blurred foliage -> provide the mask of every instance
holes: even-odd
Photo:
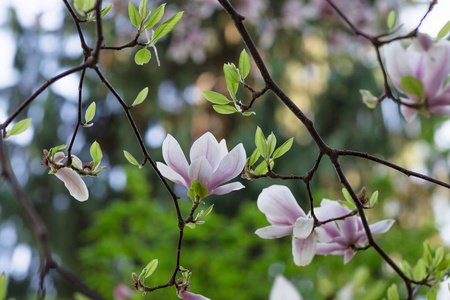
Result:
[[[93,128],[81,129],[73,151],[83,160],[89,158],[89,145],[96,140],[102,148],[107,169],[97,178],[85,179],[90,192],[90,200],[82,204],[70,198],[63,184],[39,165],[42,150],[70,141],[76,120],[76,102],[62,90],[77,92],[78,80],[63,82],[62,87],[47,89],[17,119],[33,118],[31,140],[22,143],[12,138],[8,145],[15,171],[30,200],[49,227],[52,251],[63,265],[81,275],[85,281],[110,299],[113,287],[120,283],[131,284],[131,272],[139,273],[151,259],[159,258],[159,267],[146,284],[164,284],[173,272],[178,230],[172,201],[148,164],[144,169],[132,168],[123,156],[123,150],[127,150],[140,162],[142,158],[137,142],[118,103],[89,69],[85,81],[83,109],[96,100],[97,109]],[[450,148],[436,146],[435,134],[448,118],[433,115],[429,118],[421,117],[407,125],[400,117],[397,106],[387,100],[373,111],[361,103],[359,88],[369,89],[376,95],[382,92],[380,73],[367,45],[354,38],[335,14],[326,9],[308,17],[300,16],[304,23],[292,24],[284,9],[290,1],[262,1],[238,0],[235,7],[247,17],[246,23],[264,57],[275,80],[304,112],[314,120],[319,132],[330,146],[368,152],[408,168],[415,168],[448,182]],[[293,148],[276,162],[275,173],[302,175],[311,168],[318,152],[300,122],[269,92],[255,104],[256,117],[248,117],[216,115],[209,103],[198,95],[200,90],[212,90],[227,94],[222,69],[224,63],[237,61],[244,46],[229,18],[222,10],[199,1],[171,1],[166,8],[171,14],[182,9],[186,11],[178,27],[158,44],[161,67],[153,60],[146,66],[136,66],[132,60],[137,49],[101,52],[100,68],[127,103],[131,104],[140,90],[149,87],[148,99],[131,112],[146,141],[159,139],[150,129],[157,125],[176,138],[186,153],[192,141],[209,130],[219,139],[226,138],[229,149],[242,141],[249,156],[253,152],[255,127],[259,125],[267,136],[272,130],[281,142],[294,136]],[[299,270],[292,262],[290,238],[263,240],[254,235],[255,229],[268,225],[263,214],[257,210],[255,202],[262,189],[272,184],[288,184],[303,208],[307,211],[307,195],[303,183],[262,180],[244,182],[246,189],[221,197],[211,196],[205,201],[216,205],[206,224],[185,231],[181,265],[193,272],[192,291],[216,299],[229,299],[232,290],[234,299],[266,299],[275,274],[283,273],[296,285],[305,299],[330,299],[348,289],[353,290],[355,299],[381,299],[392,282],[402,285],[373,249],[358,254],[344,267],[342,257],[316,256],[311,266]],[[341,160],[349,181],[357,191],[365,185],[370,193],[377,190],[381,193],[379,206],[368,212],[370,223],[389,217],[397,219],[394,227],[386,234],[375,238],[394,260],[417,261],[421,254],[421,241],[428,239],[433,249],[443,244],[436,228],[432,197],[449,198],[447,191],[406,177],[400,173],[361,159],[346,157]],[[15,8],[8,8],[8,19],[0,27],[13,35],[14,67],[19,77],[14,85],[0,89],[0,103],[9,115],[42,83],[62,70],[80,63],[82,56],[66,45],[72,39],[77,39],[72,21],[65,11],[59,29],[45,31],[37,20],[34,26],[23,26]],[[1,242],[1,259],[9,261],[18,245],[28,245],[33,250],[26,276],[9,277],[8,296],[22,299],[35,293],[40,260],[36,242],[7,184],[0,181],[0,230],[13,227],[16,238]],[[135,29],[127,19],[127,2],[113,1],[114,7],[104,20],[105,45],[120,45],[134,39]],[[329,161],[324,159],[311,185],[317,206],[322,198],[342,199],[341,186]],[[382,30],[390,8],[379,9],[379,1],[361,1],[368,11],[357,10],[358,25]],[[72,299],[74,291],[70,284],[51,272],[46,279],[48,299]],[[253,63],[247,81],[256,89],[262,88],[262,81]],[[148,299],[177,299],[173,288],[152,293]],[[155,161],[162,161],[160,145],[149,147]],[[94,24],[82,24],[92,42],[94,38]],[[188,214],[190,203],[187,199],[180,201],[184,216]],[[123,190],[118,179],[124,175],[127,183]],[[248,99],[248,93],[238,92],[239,99]],[[176,189],[179,195],[186,199],[184,190]],[[155,8],[163,1],[154,1],[150,4]],[[307,6],[315,1],[301,1]]]

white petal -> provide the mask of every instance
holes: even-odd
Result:
[[[344,257],[344,264],[346,264],[354,257],[355,253],[353,250],[349,249],[348,248],[345,252]]]
[[[369,226],[371,230],[372,234],[379,234],[387,232],[391,227],[394,224],[395,220],[391,219],[386,219],[388,220],[383,220],[373,224],[369,225]]]
[[[201,295],[192,293],[184,290],[177,294],[180,299],[191,300],[210,300],[210,298],[205,297]]]
[[[293,238],[293,244],[292,251],[295,264],[300,267],[303,267],[310,264],[315,255],[316,251],[316,245],[317,243],[315,234],[311,234],[307,239],[299,239]]]
[[[82,165],[83,165],[82,161],[76,156],[72,155],[72,162],[76,164],[76,166],[80,169],[82,169]]]
[[[59,163],[61,160],[65,158],[65,154],[62,152],[57,152],[54,156],[53,160],[55,163]]]
[[[189,168],[189,169],[188,173],[191,180],[197,180],[201,182],[202,184],[206,186],[208,181],[211,179],[212,173],[213,171],[211,166],[204,155],[202,157],[192,162]]]
[[[294,225],[293,234],[294,237],[298,239],[306,239],[311,233],[314,227],[314,219],[310,216],[305,217],[301,216],[296,220],[296,221]]]
[[[195,141],[191,147],[190,152],[190,157],[191,165],[195,161],[204,156],[211,166],[212,170],[216,170],[219,165],[222,158],[219,144],[213,135],[209,131]]]
[[[160,162],[157,162],[157,167],[159,171],[160,171],[162,175],[171,181],[178,184],[186,186],[188,189],[190,186],[190,181],[189,183],[189,187],[188,184],[182,176],[176,172],[166,165]]]
[[[264,239],[271,239],[283,237],[289,235],[291,235],[293,230],[292,226],[275,226],[271,225],[273,226],[269,226],[258,229],[255,233],[256,234],[260,237]]]
[[[243,188],[245,188],[245,186],[239,182],[231,182],[233,183],[226,184],[218,187],[208,194],[223,195],[229,193],[232,191],[239,190]]]
[[[79,201],[85,201],[89,198],[89,193],[86,185],[77,172],[69,168],[62,168],[57,171],[58,172],[54,175],[62,181],[63,181],[66,187],[74,198]]]
[[[185,181],[190,183],[189,180],[188,171],[189,165],[183,152],[178,142],[177,142],[169,133],[163,143],[162,147],[164,160],[171,169],[183,177]]]
[[[281,275],[277,275],[276,277],[269,296],[269,300],[302,300],[302,296],[301,295],[292,283],[285,278],[285,277]]]

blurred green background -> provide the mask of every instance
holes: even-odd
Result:
[[[90,192],[90,200],[82,204],[71,198],[63,184],[40,165],[42,150],[69,142],[76,123],[76,101],[79,73],[61,80],[41,94],[17,119],[33,118],[31,130],[6,142],[14,170],[27,195],[49,228],[52,253],[60,263],[81,276],[85,282],[111,300],[114,286],[131,284],[131,272],[138,273],[152,259],[159,258],[158,270],[146,283],[151,285],[164,284],[170,276],[174,266],[178,228],[172,200],[148,165],[141,169],[130,166],[122,155],[125,149],[142,160],[136,139],[118,103],[92,71],[88,70],[84,89],[83,110],[94,100],[98,106],[93,128],[81,128],[72,152],[85,161],[89,160],[89,145],[96,140],[101,144],[107,169],[97,178],[84,178]],[[450,121],[442,116],[420,117],[406,125],[396,105],[388,100],[372,111],[361,103],[359,89],[369,89],[375,94],[382,94],[382,80],[373,51],[365,42],[354,37],[323,1],[269,1],[241,0],[232,2],[242,15],[276,82],[314,122],[323,139],[332,147],[366,152],[447,182],[449,178]],[[302,124],[269,92],[255,104],[255,117],[218,115],[201,95],[202,90],[212,90],[227,94],[221,66],[228,61],[236,63],[244,46],[227,14],[212,0],[168,1],[166,17],[184,9],[185,14],[176,29],[157,45],[161,67],[153,57],[149,65],[134,65],[134,54],[138,48],[119,51],[106,50],[101,53],[100,68],[129,105],[141,89],[149,87],[149,98],[132,113],[154,160],[162,161],[161,144],[167,133],[173,135],[187,154],[193,140],[210,130],[218,140],[225,138],[229,149],[243,142],[248,156],[253,152],[255,127],[259,125],[267,136],[273,130],[280,144],[294,136],[293,149],[276,162],[276,173],[303,175],[311,168],[318,153]],[[204,202],[215,205],[205,224],[193,229],[186,228],[180,265],[192,271],[192,291],[216,299],[267,299],[275,275],[283,274],[294,283],[305,299],[382,299],[388,286],[400,280],[372,249],[358,254],[345,266],[342,257],[316,256],[311,265],[301,269],[293,265],[290,238],[263,240],[254,234],[255,230],[269,224],[256,206],[256,199],[263,188],[273,184],[283,184],[289,186],[302,207],[308,212],[307,194],[303,182],[264,180],[251,181],[240,180],[247,188],[222,196],[210,196]],[[0,122],[4,121],[26,98],[50,77],[81,62],[82,53],[72,21],[60,0],[28,1],[0,0],[0,34],[3,70],[0,79]],[[368,213],[370,223],[392,217],[397,221],[390,231],[375,239],[396,262],[406,258],[413,265],[422,254],[422,241],[428,239],[433,249],[450,243],[448,191],[362,159],[348,157],[341,160],[348,179],[357,192],[365,185],[370,193],[379,190],[380,204]],[[0,272],[5,271],[9,277],[8,296],[18,299],[35,298],[40,260],[36,242],[7,183],[0,180]],[[399,3],[361,0],[342,5],[350,18],[361,28],[376,32],[384,32],[386,15]],[[134,39],[135,29],[128,20],[127,1],[103,1],[115,5],[104,21],[105,45],[120,45]],[[322,198],[342,199],[341,186],[328,159],[324,159],[312,183],[312,189],[317,207]],[[45,281],[48,299],[73,299],[75,292],[69,283],[51,271]],[[169,288],[146,295],[150,299],[177,299],[174,289]],[[175,186],[184,216],[189,213],[190,203],[183,188]],[[256,90],[263,87],[259,74],[253,64],[248,81]],[[94,23],[82,24],[90,43],[95,42]],[[250,96],[241,91],[239,97],[245,102]],[[154,10],[162,1],[149,1]],[[425,13],[424,6],[415,7]]]

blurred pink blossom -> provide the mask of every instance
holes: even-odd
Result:
[[[301,300],[303,299],[301,295],[297,290],[294,285],[283,276],[281,275],[277,275],[274,282],[269,296],[269,300]]]
[[[207,132],[194,142],[190,150],[190,164],[188,163],[178,142],[169,134],[168,134],[162,145],[164,159],[167,165],[157,161],[157,167],[164,177],[178,184],[183,185],[189,189],[192,181],[196,180],[201,182],[208,190],[208,195],[214,194],[221,195],[244,188],[240,182],[234,182],[220,186],[218,186],[238,176],[242,171],[246,162],[246,154],[243,145],[239,144],[228,153],[225,139],[218,143],[214,136],[209,132]]]
[[[405,50],[399,41],[393,42],[385,46],[384,53],[386,60],[386,65],[387,71],[392,82],[397,89],[408,97],[400,99],[405,103],[417,105],[417,109],[408,106],[404,105],[401,106],[401,111],[403,115],[408,122],[413,120],[417,114],[418,109],[429,112],[444,115],[450,115],[450,85],[446,80],[450,73],[450,41],[446,40],[433,41],[429,36],[419,33],[416,39]],[[415,95],[407,92],[401,84],[402,80],[406,76],[417,78],[423,84],[423,92],[421,96]]]
[[[132,298],[134,296],[134,292],[127,286],[123,284],[120,284],[115,287],[113,291],[114,299],[115,300],[124,300]]]
[[[210,299],[201,295],[192,293],[188,291],[184,290],[183,290],[178,293],[178,297],[181,299],[190,300],[210,300]]]

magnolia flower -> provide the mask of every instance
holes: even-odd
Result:
[[[297,290],[294,285],[283,276],[281,275],[277,275],[276,277],[269,296],[269,300],[302,300],[302,296],[301,295]]]
[[[316,254],[323,255],[344,255],[344,264],[348,263],[353,257],[355,253],[354,248],[356,246],[362,247],[368,240],[361,218],[357,216],[351,216],[344,219],[333,222],[329,222],[322,225],[316,229],[318,239],[321,243],[317,243],[316,250]],[[325,199],[323,199],[319,208],[315,209],[316,217],[321,221],[325,221],[333,218],[337,218],[349,214],[351,210],[342,206],[338,202]],[[395,221],[391,219],[387,219],[370,225],[372,234],[379,234],[387,232]]]
[[[115,300],[124,300],[132,298],[134,296],[134,292],[127,286],[123,284],[120,284],[115,287],[113,291],[114,299]]]
[[[63,181],[70,194],[78,201],[85,201],[89,198],[89,193],[85,183],[84,182],[76,171],[72,169],[67,167],[57,169],[55,176],[62,181]],[[58,152],[54,155],[53,162],[57,165],[64,165],[60,163],[65,157],[64,152]],[[77,156],[72,156],[72,161],[79,167],[83,166],[81,161]]]
[[[198,294],[195,294],[185,290],[183,290],[178,293],[178,297],[181,299],[190,300],[210,300],[210,299]]]
[[[211,194],[222,195],[245,187],[240,183],[236,182],[218,186],[238,176],[242,171],[246,162],[246,154],[242,144],[238,144],[229,153],[224,139],[219,144],[211,132],[207,132],[194,142],[190,150],[190,164],[188,163],[178,142],[169,134],[167,136],[162,146],[164,159],[167,165],[157,161],[157,167],[164,177],[176,183],[183,185],[189,189],[193,180],[199,181],[209,190],[206,196]]]
[[[301,267],[308,265],[312,260],[315,254],[316,246],[316,235],[313,231],[314,225],[314,219],[308,214],[307,216],[298,204],[288,187],[277,185],[273,185],[262,190],[257,200],[257,205],[260,211],[265,213],[267,220],[273,225],[258,229],[255,233],[262,238],[267,239],[277,238],[289,235],[293,235],[293,246],[292,251],[295,264]]]
[[[384,53],[386,60],[386,68],[392,82],[396,88],[407,96],[407,98],[400,98],[403,102],[416,105],[418,109],[422,109],[429,112],[444,115],[450,115],[450,84],[446,83],[446,79],[450,72],[450,41],[442,39],[435,42],[429,36],[419,33],[416,39],[405,50],[399,41],[388,44],[385,48]],[[401,84],[402,80],[406,76],[414,77],[422,83],[422,89],[412,94],[410,89],[406,88]],[[417,109],[402,104],[401,111],[403,115],[408,122],[414,119],[417,114]]]

